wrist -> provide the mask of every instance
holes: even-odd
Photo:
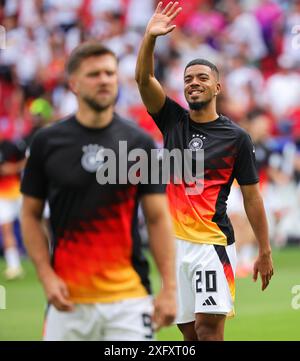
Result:
[[[168,292],[173,293],[171,292],[176,292],[176,284],[175,282],[171,283],[170,282],[166,283],[163,282],[162,285],[162,289],[164,292]]]
[[[266,247],[268,248],[260,248],[259,251],[259,256],[262,257],[268,257],[270,256],[272,252],[271,247]]]
[[[148,31],[146,31],[145,36],[148,41],[155,43],[157,37],[158,36],[151,33]]]
[[[44,281],[48,279],[47,278],[52,276],[54,272],[54,271],[50,264],[45,264],[45,265],[38,267],[37,272],[39,279],[42,282],[46,282]]]

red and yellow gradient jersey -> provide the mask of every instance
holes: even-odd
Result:
[[[141,276],[134,267],[133,248],[137,246],[139,239],[132,239],[132,226],[136,227],[135,220],[137,188],[133,187],[127,189],[123,195],[119,194],[114,195],[116,203],[99,207],[94,209],[95,215],[90,214],[93,219],[82,219],[77,226],[74,224],[62,233],[58,240],[53,259],[54,268],[59,276],[67,282],[72,299],[77,303],[111,302],[121,299],[140,297],[148,294],[147,288],[141,280]]]
[[[105,184],[101,185],[97,182],[96,173],[103,165],[103,161],[96,159],[96,154],[104,149],[114,150],[117,160],[119,151],[119,141],[126,141],[128,151],[137,148],[143,149],[150,154],[154,144],[150,137],[130,123],[116,115],[107,127],[99,129],[85,127],[72,117],[37,132],[32,141],[29,158],[23,176],[21,190],[25,195],[48,200],[50,208],[53,239],[53,250],[52,261],[55,272],[66,282],[72,301],[79,303],[112,302],[130,298],[142,297],[150,293],[150,285],[148,277],[148,265],[142,253],[141,242],[138,231],[137,212],[139,199],[146,194],[164,193],[164,189],[161,185],[141,184]],[[128,162],[128,154],[122,154],[124,161]]]
[[[12,163],[16,163],[22,160],[25,156],[25,144],[22,142],[16,143],[6,140],[0,142],[0,166],[7,162]],[[11,200],[17,200],[20,196],[20,178],[19,174],[5,175],[1,175],[0,171],[0,199]]]
[[[21,194],[20,193],[20,181],[19,176],[15,175],[13,176],[0,176],[0,199],[13,200],[15,200],[19,198]]]
[[[257,183],[258,179],[255,163],[255,151],[249,135],[241,128],[225,117],[221,115],[216,120],[204,123],[197,123],[189,119],[189,112],[168,97],[160,113],[152,116],[164,136],[164,147],[169,150],[180,149],[182,153],[186,149],[190,149],[193,154],[200,150],[204,150],[204,174],[202,182],[202,191],[192,195],[187,193],[187,185],[183,182],[177,184],[173,181],[168,185],[167,190],[176,236],[181,239],[192,242],[219,245],[225,246],[234,242],[234,235],[232,226],[226,212],[226,203],[232,182],[235,178],[240,185],[245,185]]]

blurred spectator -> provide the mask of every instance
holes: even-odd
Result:
[[[291,2],[292,4],[287,14],[286,15],[286,19],[284,27],[283,48],[283,53],[290,57],[295,63],[299,70],[300,64],[300,0],[292,0]]]
[[[5,66],[0,66],[0,135],[3,139],[12,138],[18,134],[18,122],[22,111],[23,95],[20,85],[19,85],[11,67]]]
[[[263,83],[264,81],[261,72],[256,67],[248,65],[245,57],[241,54],[238,54],[232,58],[230,62],[230,67],[225,79],[226,94],[228,101],[232,103],[232,107],[235,108],[235,118],[242,118],[252,109],[261,104],[261,96],[263,88]]]
[[[128,0],[128,5],[126,15],[125,24],[128,30],[134,29],[137,30],[143,31],[148,22],[149,18],[151,17],[154,10],[154,0],[141,1],[139,0]]]
[[[51,21],[51,25],[54,27],[59,26],[63,31],[67,32],[73,27],[77,24],[79,16],[79,10],[82,4],[83,0],[74,0],[66,2],[59,0],[44,0],[44,7],[48,13],[49,21]],[[105,1],[101,1],[102,4]]]
[[[4,271],[4,275],[6,279],[11,280],[23,276],[23,270],[21,264],[16,238],[14,232],[14,222],[18,217],[20,205],[20,199],[21,195],[19,190],[20,186],[19,175],[24,165],[25,149],[20,142],[14,143],[3,139],[0,133],[0,230],[2,235],[4,255],[6,263],[6,268]]]
[[[213,5],[213,1],[209,0],[210,1],[199,1],[196,11],[195,11],[190,15],[189,20],[184,26],[184,30],[190,34],[200,35],[203,38],[208,41],[211,39],[212,43],[215,35],[222,31],[225,25],[225,20],[224,16],[221,12],[215,11]]]
[[[294,59],[286,55],[281,55],[278,59],[279,71],[273,75],[267,80],[264,93],[267,107],[268,107],[279,122],[283,122],[287,120],[287,116],[290,111],[300,105],[300,75],[296,68]]]
[[[66,83],[63,83],[62,85],[55,88],[53,92],[53,95],[52,100],[56,111],[55,114],[55,118],[63,118],[71,114],[76,112],[78,107],[77,100],[74,94],[71,92]]]
[[[226,9],[226,13],[229,23],[228,27],[225,30],[225,38],[226,42],[223,43],[224,51],[231,54],[240,53],[242,52],[247,59],[251,62],[259,61],[265,56],[267,55],[267,49],[263,39],[262,32],[258,22],[253,13],[247,12],[243,12],[241,5],[234,1],[229,1]]]
[[[273,0],[263,0],[258,3],[257,9],[254,9],[254,13],[260,25],[261,30],[264,41],[269,51],[273,56],[276,52],[275,45],[275,40],[278,32],[282,24],[283,18],[283,9]]]

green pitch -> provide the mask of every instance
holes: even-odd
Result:
[[[259,283],[255,284],[250,278],[237,280],[236,299],[236,318],[227,322],[225,336],[226,340],[300,340],[300,309],[294,310],[291,305],[293,296],[291,288],[295,285],[300,285],[300,248],[291,248],[278,251],[274,251],[275,274],[269,287],[265,292],[261,292]],[[42,290],[37,280],[32,266],[29,261],[23,261],[27,276],[22,280],[6,282],[0,274],[0,284],[6,288],[6,310],[0,310],[0,340],[41,340],[43,317],[45,304]],[[181,335],[175,326],[161,330],[158,336],[158,340],[181,340]],[[153,268],[152,279],[155,290],[159,283],[157,273]],[[4,262],[0,260],[0,272],[4,267]]]

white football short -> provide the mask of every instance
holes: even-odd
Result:
[[[44,340],[47,341],[149,341],[153,340],[153,330],[151,321],[151,317],[153,312],[153,300],[152,296],[145,296],[147,297],[131,299],[112,303],[82,304],[76,304],[74,312],[63,312],[59,311],[52,305],[48,308],[44,328]]]
[[[21,200],[20,199],[14,200],[4,199],[0,199],[0,225],[14,222],[15,220],[19,218],[21,204]]]
[[[179,239],[176,240],[177,248],[176,264],[177,280],[177,312],[176,323],[178,324],[191,322],[195,320],[195,313],[222,314],[229,316],[233,315],[235,291],[234,278],[236,263],[236,255],[235,244],[224,246],[194,243]]]

